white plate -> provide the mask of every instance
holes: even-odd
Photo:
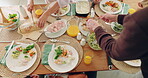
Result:
[[[54,58],[56,55],[55,50],[54,52],[54,48],[49,54],[48,59],[48,63],[51,68],[57,72],[64,73],[72,70],[77,66],[79,58],[78,52],[71,46],[67,45],[58,45],[61,46],[68,50],[68,51],[72,51],[72,57],[74,57],[76,58],[69,63],[67,64],[58,65],[54,63]],[[58,47],[57,45],[56,47]]]
[[[67,11],[64,11],[66,12],[60,15],[59,16],[63,16],[67,14],[70,10],[70,5],[65,6],[67,7]],[[54,16],[58,16],[57,15],[56,15],[53,13],[50,15]]]
[[[47,30],[48,26],[49,28],[51,24],[47,26],[44,30],[45,31],[45,35],[49,38],[55,38],[59,37],[65,33],[67,29],[67,20],[63,19],[60,19],[64,21],[66,26],[62,29],[55,33],[48,32]]]
[[[81,33],[85,36],[89,36],[87,35],[91,32],[83,30],[83,26],[81,25],[84,23],[80,22],[79,25],[79,29]]]
[[[102,0],[99,5],[102,11],[103,11],[110,14],[116,14],[120,12],[121,12],[122,8],[122,6],[121,2],[120,2],[116,0]],[[113,1],[119,4],[120,8],[118,11],[114,12],[106,11],[102,5],[103,4],[104,4],[109,1]]]
[[[141,65],[141,60],[139,59],[137,60],[124,61],[125,63],[131,66],[140,67]]]
[[[6,65],[11,71],[16,72],[22,72],[27,70],[31,67],[32,67],[35,62],[37,58],[37,52],[35,48],[31,49],[36,52],[32,59],[26,64],[28,65],[22,66],[20,62],[22,62],[23,58],[24,60],[25,53],[24,55],[21,51],[21,53],[17,59],[14,59],[12,56],[12,52],[17,50],[16,49],[16,48],[22,46],[24,48],[25,48],[29,45],[23,44],[21,45],[19,45],[10,50],[10,51],[7,56],[6,59]]]

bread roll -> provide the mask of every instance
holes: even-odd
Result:
[[[41,29],[40,28],[32,23],[25,23],[21,25],[20,28],[20,32],[23,34],[28,33],[34,31]]]

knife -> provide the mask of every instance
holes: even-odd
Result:
[[[112,70],[113,64],[112,64],[110,56],[107,57],[108,61],[108,66],[109,70]]]
[[[29,13],[31,13],[31,17],[34,27],[35,25],[35,23],[33,17],[32,11]]]
[[[1,61],[1,64],[5,65],[5,61],[7,60],[5,60],[7,56],[10,51],[12,46],[13,46],[14,42],[14,40],[13,40],[9,47],[7,51],[3,57]]]

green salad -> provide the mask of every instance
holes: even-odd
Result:
[[[117,23],[118,22],[113,22],[112,24],[112,28],[115,32],[119,33],[123,30],[123,26],[122,25]]]
[[[87,41],[90,47],[95,50],[101,50],[101,49],[98,44],[95,36],[95,33],[92,33],[87,36]]]

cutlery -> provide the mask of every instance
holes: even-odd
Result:
[[[107,60],[108,58],[108,66],[109,70],[112,70],[112,66],[113,68],[112,64],[111,59],[108,55]]]
[[[13,40],[9,47],[7,51],[3,57],[1,61],[1,64],[5,65],[5,61],[7,60],[5,60],[6,58],[6,57],[10,51],[12,46],[13,46],[14,42],[14,40]]]
[[[8,23],[8,21],[3,14],[1,9],[0,7],[0,12],[2,16],[3,22],[4,23]]]
[[[0,41],[0,43],[9,43],[13,41],[11,41]],[[43,43],[47,41],[48,40],[43,40],[39,41],[35,41],[38,42]],[[19,44],[19,42],[14,42],[17,44]],[[21,42],[20,41],[20,43],[21,43]],[[24,42],[24,44],[25,44],[25,43]]]
[[[55,39],[50,39],[50,41],[54,43],[58,42],[67,43],[65,44],[70,44],[70,42],[68,41],[63,41]]]

